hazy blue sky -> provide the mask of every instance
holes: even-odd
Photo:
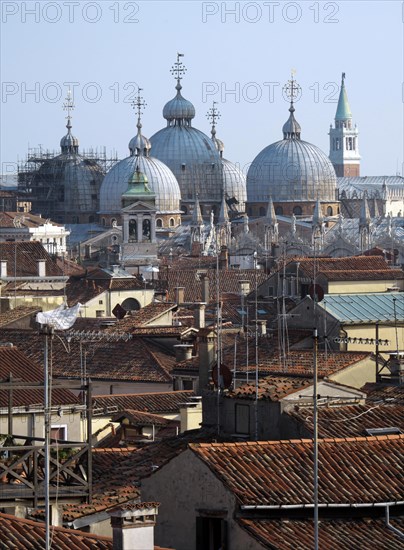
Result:
[[[107,152],[116,150],[120,158],[128,155],[127,144],[135,132],[135,118],[130,102],[136,85],[140,85],[148,105],[143,118],[143,134],[149,137],[165,125],[161,108],[175,93],[175,81],[169,72],[178,51],[185,53],[183,60],[188,70],[183,80],[183,95],[196,106],[194,126],[208,134],[210,129],[205,115],[213,100],[218,101],[221,114],[216,133],[226,144],[225,157],[245,167],[267,145],[282,138],[281,128],[288,115],[288,107],[280,90],[294,68],[303,93],[294,113],[302,128],[302,138],[317,145],[328,154],[328,129],[334,117],[341,73],[346,72],[346,85],[354,121],[359,126],[362,175],[394,174],[403,167],[403,3],[399,1],[275,2],[204,2],[194,1],[160,2],[100,1],[18,2],[2,0],[1,64],[2,98],[1,158],[3,165],[24,158],[28,146],[58,149],[60,139],[65,132],[65,114],[61,108],[69,82],[76,82],[73,128],[82,148],[106,146]]]

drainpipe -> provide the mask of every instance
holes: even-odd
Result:
[[[386,512],[385,519],[387,528],[393,531],[396,535],[402,539],[404,539],[404,533],[395,527],[390,524],[390,518],[389,509],[389,505],[386,505]]]

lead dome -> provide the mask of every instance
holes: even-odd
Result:
[[[129,145],[130,155],[113,166],[106,175],[102,183],[100,194],[100,209],[99,213],[104,222],[119,218],[122,206],[122,196],[126,191],[129,183],[137,172],[144,174],[151,189],[155,193],[156,199],[157,215],[160,220],[159,227],[168,226],[172,227],[180,224],[180,210],[181,192],[176,177],[167,165],[150,155],[151,142],[141,134],[140,108],[144,105],[143,99],[138,96],[137,102],[138,112],[137,133],[135,137],[130,140]]]
[[[328,157],[318,147],[301,139],[301,128],[294,116],[294,107],[292,98],[289,111],[291,115],[283,127],[283,139],[264,148],[254,159],[247,173],[247,192],[249,211],[251,215],[264,215],[268,202],[271,196],[278,214],[293,215],[312,215],[315,204],[317,200],[330,206],[336,203],[337,180],[334,168]],[[292,90],[294,81],[292,80]]]

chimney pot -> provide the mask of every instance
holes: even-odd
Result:
[[[39,259],[38,261],[37,259],[38,267],[38,276],[41,277],[45,277],[46,275],[46,260],[44,259]]]
[[[177,287],[173,290],[175,290],[175,302],[179,305],[184,303],[184,299],[185,287]]]
[[[1,260],[0,265],[0,277],[7,277],[7,260]]]

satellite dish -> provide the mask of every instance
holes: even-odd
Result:
[[[227,366],[222,364],[220,367],[220,389],[228,389],[231,385],[233,377],[232,373]],[[212,379],[216,387],[218,387],[218,368],[217,363],[212,370]]]
[[[320,284],[312,284],[309,288],[309,294],[313,301],[317,303],[321,302],[324,298],[324,291]]]

